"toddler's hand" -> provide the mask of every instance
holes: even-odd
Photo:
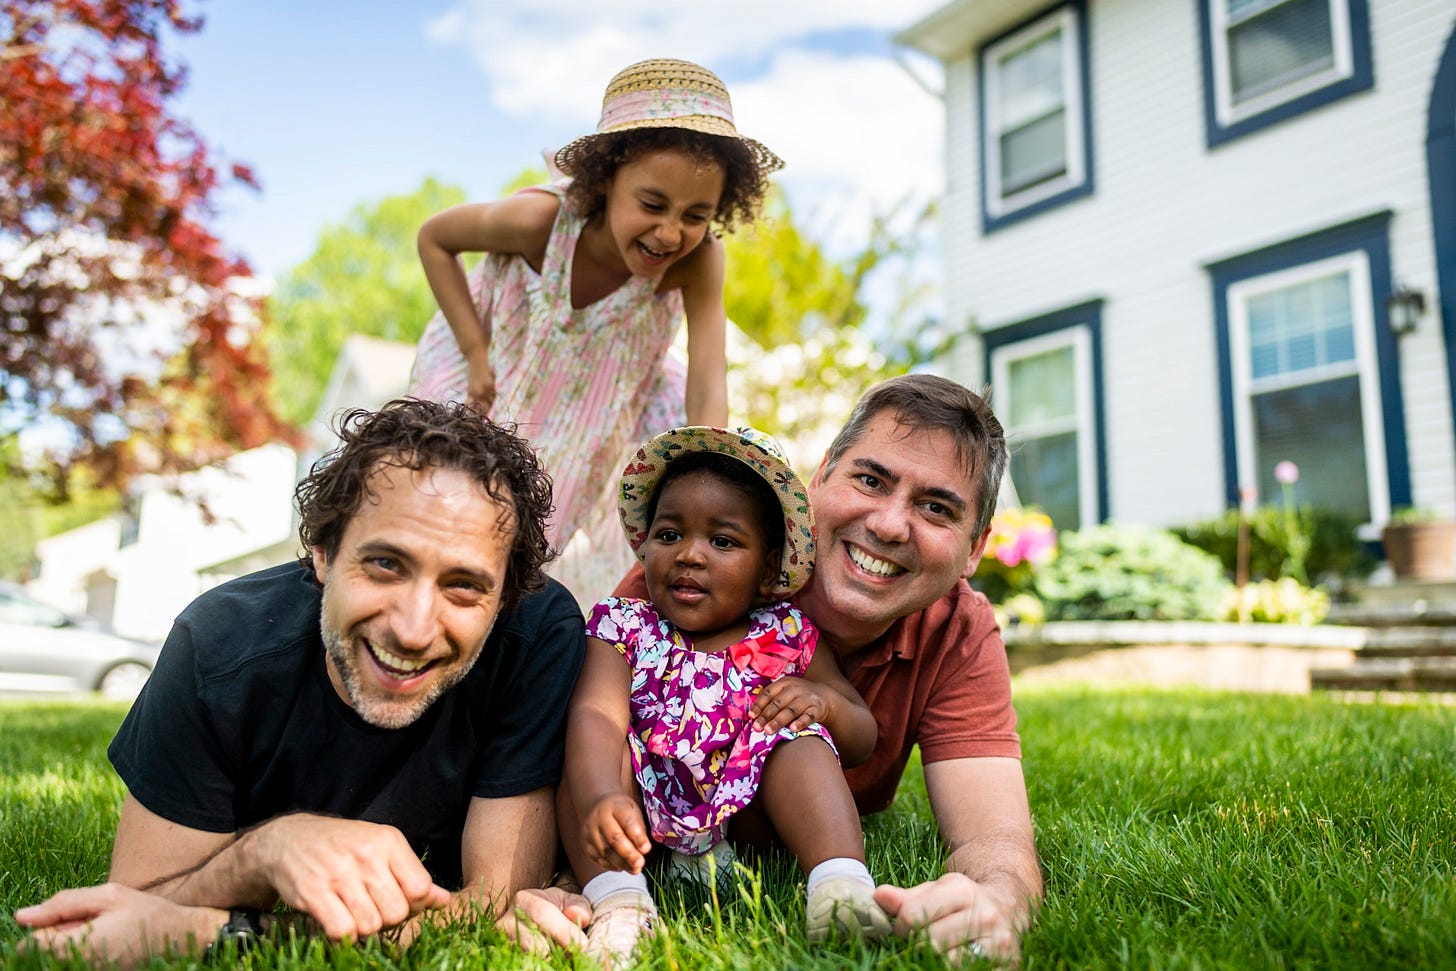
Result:
[[[467,366],[467,402],[476,406],[485,414],[489,414],[496,397],[496,382],[494,370],[486,356],[479,360],[469,360]]]
[[[787,727],[794,731],[801,731],[816,722],[824,722],[829,716],[833,702],[830,693],[819,684],[800,677],[782,677],[760,688],[748,715],[754,719],[754,730],[766,733],[773,733]]]
[[[640,873],[645,865],[645,855],[651,847],[641,811],[635,800],[622,793],[614,793],[600,798],[584,815],[582,826],[582,840],[587,853],[592,860],[607,870]]]

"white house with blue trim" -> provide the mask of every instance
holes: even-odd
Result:
[[[1452,413],[1456,370],[1456,1],[1435,0],[954,0],[896,37],[943,63],[947,138],[943,215],[947,322],[964,333],[944,369],[966,383],[991,382],[996,407],[1015,443],[1010,469],[1023,502],[1041,505],[1063,529],[1110,519],[1172,525],[1216,515],[1252,486],[1264,502],[1279,497],[1273,467],[1285,459],[1299,465],[1298,500],[1354,513],[1375,528],[1403,505],[1456,514],[1456,449]]]

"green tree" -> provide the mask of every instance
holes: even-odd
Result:
[[[352,334],[363,334],[403,342],[415,342],[437,307],[417,258],[416,237],[420,224],[432,214],[464,201],[464,190],[430,178],[411,194],[388,197],[376,203],[357,206],[344,222],[324,228],[313,254],[283,277],[272,300],[266,338],[274,368],[274,402],[282,414],[300,425],[311,419],[345,339]]]
[[[842,260],[834,260],[795,221],[787,200],[775,189],[756,223],[726,238],[728,267],[724,301],[729,319],[758,346],[734,356],[730,377],[733,412],[755,426],[815,449],[825,443],[866,387],[933,359],[948,346],[933,315],[925,310],[929,285],[915,279],[913,271],[935,212],[933,205],[916,212],[905,229],[893,228],[901,222],[898,209],[873,218],[865,245]],[[872,322],[865,292],[873,276],[896,274],[884,290],[895,295],[883,318]]]

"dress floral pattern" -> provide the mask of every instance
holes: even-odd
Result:
[[[722,652],[700,652],[647,601],[609,597],[592,608],[586,633],[616,647],[631,667],[629,748],[653,840],[685,854],[702,854],[723,838],[730,817],[755,797],[766,755],[782,740],[816,734],[834,748],[827,730],[817,723],[799,733],[786,729],[771,734],[755,731],[747,713],[760,687],[780,677],[801,675],[807,668],[818,640],[817,630],[790,604],[778,603],[753,610],[748,637]]]
[[[560,550],[580,530],[585,531],[592,550],[591,582],[603,587],[590,593],[592,601],[609,590],[633,563],[620,534],[615,495],[619,472],[639,443],[664,430],[685,424],[685,365],[667,352],[684,316],[681,290],[656,293],[659,279],[632,276],[614,292],[585,307],[573,309],[570,294],[574,252],[585,222],[564,196],[569,179],[525,190],[548,192],[563,200],[538,274],[520,255],[487,253],[470,277],[471,298],[492,332],[491,355],[498,391],[490,416],[499,422],[512,422],[536,450],[553,481],[554,512],[547,537]],[[465,399],[467,365],[446,319],[438,312],[420,338],[408,393],[439,402]],[[561,576],[579,595],[585,592]]]

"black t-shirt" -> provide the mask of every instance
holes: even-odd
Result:
[[[107,752],[131,794],[148,810],[179,825],[209,832],[234,832],[285,813],[302,811],[389,824],[400,829],[441,886],[457,888],[461,880],[461,835],[470,797],[508,798],[560,781],[567,705],[584,655],[584,622],[575,599],[555,580],[498,619],[472,671],[412,724],[396,731],[368,725],[338,696],[327,673],[319,619],[321,592],[310,571],[291,563],[231,581],[200,596],[177,618],[155,669]]]

